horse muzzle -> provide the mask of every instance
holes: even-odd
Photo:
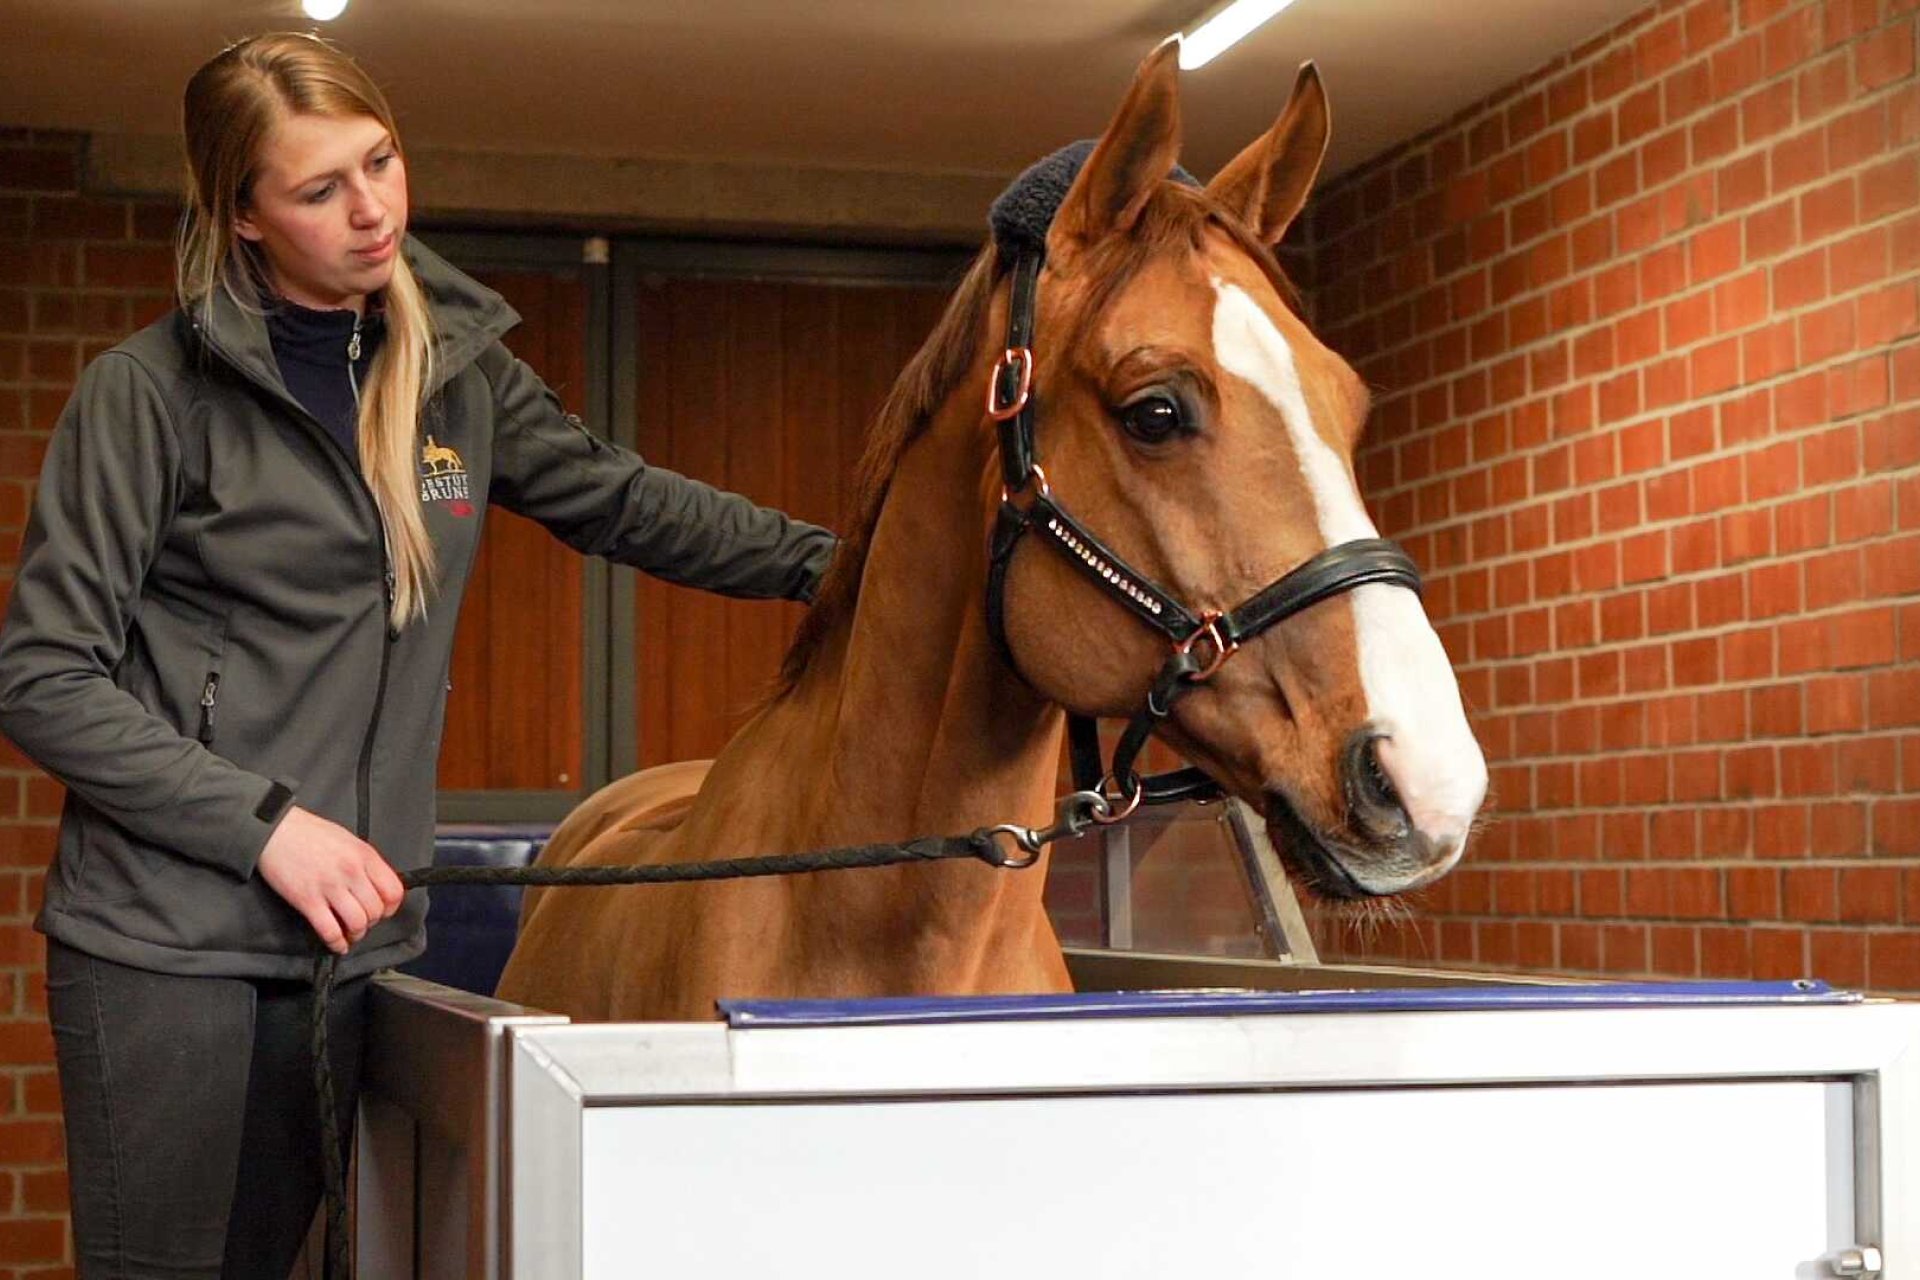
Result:
[[[1354,808],[1353,838],[1339,838],[1317,830],[1303,819],[1290,799],[1282,791],[1270,790],[1265,795],[1264,813],[1270,840],[1289,873],[1310,893],[1328,899],[1349,900],[1405,894],[1438,880],[1456,865],[1466,846],[1466,831],[1436,839],[1415,828],[1402,812],[1377,795],[1367,798],[1367,809]]]

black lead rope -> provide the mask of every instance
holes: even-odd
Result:
[[[869,844],[807,853],[728,859],[697,863],[610,867],[432,867],[400,874],[405,889],[459,885],[608,886],[708,881],[867,868],[968,858],[1007,870],[1032,866],[1042,846],[1059,838],[1081,834],[1105,806],[1098,796],[1079,791],[1062,799],[1053,826],[1036,830],[1010,824],[977,830],[966,836],[921,839],[901,844]],[[325,1255],[323,1274],[331,1280],[345,1280],[353,1274],[348,1232],[345,1158],[328,1047],[328,1020],[339,957],[325,950],[317,956],[314,971],[310,1043],[320,1124],[325,1203]],[[998,838],[1005,835],[1016,852],[1009,852]]]

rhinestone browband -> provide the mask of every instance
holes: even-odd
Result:
[[[1064,526],[1058,518],[1049,516],[1046,525],[1048,532],[1103,578],[1124,594],[1141,604],[1157,616],[1163,613],[1164,607],[1161,602],[1135,585]]]

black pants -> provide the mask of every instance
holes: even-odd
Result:
[[[284,1280],[301,1248],[323,1188],[319,1126],[309,1046],[311,994],[306,982],[168,976],[111,963],[48,940],[48,1000],[63,1097],[77,1267],[80,1280],[214,1280]],[[359,980],[336,987],[328,1023],[341,1134],[348,1142],[360,1081],[368,982]]]

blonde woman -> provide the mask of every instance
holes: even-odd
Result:
[[[332,1039],[344,1133],[357,1093],[365,977],[422,949],[423,894],[404,895],[395,872],[430,862],[434,785],[453,627],[488,501],[534,518],[572,546],[674,580],[738,596],[808,598],[834,547],[831,534],[665,471],[589,435],[500,340],[518,319],[503,301],[407,237],[406,160],[381,91],[344,55],[316,37],[276,33],[227,48],[191,77],[183,107],[191,191],[179,258],[179,309],[90,364],[54,433],[0,641],[0,728],[69,790],[39,928],[48,935],[49,1001],[64,1100],[80,1276],[284,1277],[321,1191],[304,988],[318,942],[344,955]]]

